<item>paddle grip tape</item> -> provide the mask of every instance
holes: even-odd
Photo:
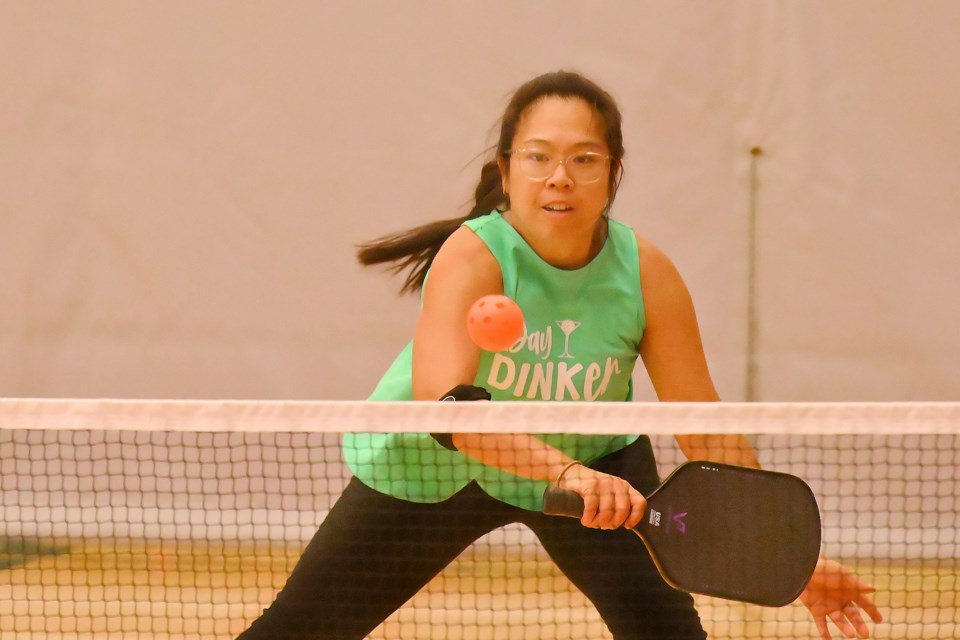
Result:
[[[567,490],[554,486],[550,486],[545,490],[544,497],[543,513],[550,515],[554,515],[571,517],[580,519],[583,515],[585,505],[582,497],[575,492]]]

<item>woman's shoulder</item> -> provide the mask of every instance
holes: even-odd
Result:
[[[661,293],[668,298],[676,295],[680,288],[685,291],[685,286],[678,270],[674,263],[664,251],[649,239],[636,232],[637,242],[639,253],[641,285],[646,299],[651,302],[659,299]]]
[[[644,270],[653,270],[658,272],[667,269],[674,269],[673,263],[663,250],[648,238],[638,232],[633,231],[637,243],[642,274]]]
[[[500,276],[500,269],[499,264],[487,246],[473,230],[466,226],[461,226],[444,242],[431,265],[431,278],[454,276],[480,278],[495,276],[498,280]]]

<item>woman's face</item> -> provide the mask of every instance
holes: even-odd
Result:
[[[525,111],[518,124],[508,161],[499,160],[505,193],[509,194],[510,210],[505,216],[531,244],[555,241],[574,242],[580,233],[588,240],[592,238],[608,201],[610,165],[603,120],[583,99],[548,96],[534,103]],[[589,170],[584,166],[595,162],[602,164]]]

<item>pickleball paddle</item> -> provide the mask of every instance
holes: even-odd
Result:
[[[817,563],[821,540],[820,514],[814,494],[805,482],[790,474],[692,460],[681,465],[650,495],[644,519],[633,531],[642,539],[667,583],[680,590],[768,606],[783,606],[795,600],[806,585]],[[584,508],[582,497],[573,492],[550,486],[544,498],[544,513],[581,518]]]

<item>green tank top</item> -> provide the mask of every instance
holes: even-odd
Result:
[[[626,225],[610,219],[608,237],[599,254],[588,265],[576,270],[561,270],[543,261],[497,211],[464,223],[485,243],[501,267],[504,294],[516,301],[524,312],[525,334],[510,349],[497,353],[483,352],[474,384],[488,389],[495,401],[626,401],[632,398],[632,375],[646,322],[640,286],[638,246],[634,232]],[[436,502],[450,497],[473,479],[491,496],[524,509],[540,510],[546,482],[530,480],[475,461],[461,453],[443,448],[429,433],[356,433],[343,436],[344,459],[357,477],[373,489],[403,499],[418,502]],[[559,434],[536,436],[586,465],[635,441],[637,436]],[[373,401],[412,400],[412,341],[391,365],[369,398]]]

